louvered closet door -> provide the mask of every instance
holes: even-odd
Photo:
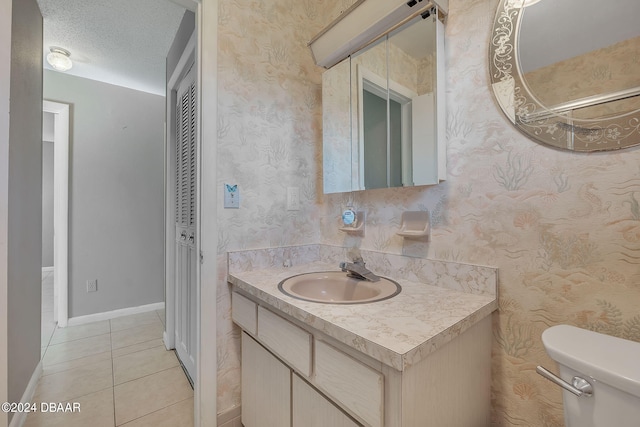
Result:
[[[196,175],[197,171],[196,158],[196,98],[195,75],[192,67],[179,86],[177,96],[176,121],[176,174],[175,178],[176,200],[175,210],[176,222],[176,296],[175,342],[177,355],[192,379],[196,379],[196,320],[196,264],[197,260],[196,247]]]

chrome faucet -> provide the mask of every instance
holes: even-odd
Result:
[[[361,280],[366,280],[376,282],[380,280],[380,277],[376,275],[365,267],[365,263],[362,258],[363,257],[358,256],[351,262],[341,262],[339,265],[342,271],[347,273],[347,276],[355,278]]]

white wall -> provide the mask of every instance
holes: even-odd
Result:
[[[23,0],[10,2],[3,0],[0,4],[0,57],[1,61],[0,84],[0,172],[0,322],[0,401],[19,402],[40,359],[41,251],[41,207],[42,91],[42,18],[35,0]],[[1,414],[0,421],[4,425],[12,417]],[[6,68],[5,64],[10,64],[10,71]]]
[[[42,123],[43,121],[43,138],[42,136],[43,141],[52,142],[54,141],[55,114],[50,112],[43,112]]]
[[[69,240],[69,316],[73,317],[164,301],[163,260],[164,168],[164,97],[47,70],[44,77],[45,99],[71,104],[70,155]],[[98,279],[98,293],[86,293],[86,280]]]

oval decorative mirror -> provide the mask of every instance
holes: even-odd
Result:
[[[640,0],[613,0],[603,3],[598,0],[500,0],[495,18],[489,52],[491,83],[496,98],[504,113],[519,130],[536,141],[558,148],[576,151],[596,151],[620,149],[640,144],[640,25],[636,24],[640,13]]]

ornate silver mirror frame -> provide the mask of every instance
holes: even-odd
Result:
[[[568,150],[586,152],[593,151],[614,150],[634,146],[640,144],[640,110],[636,109],[610,116],[586,119],[572,117],[572,112],[587,105],[595,105],[639,96],[638,88],[593,96],[549,107],[541,104],[526,83],[519,64],[518,41],[522,16],[524,11],[523,0],[500,0],[496,14],[489,49],[490,74],[493,91],[497,101],[506,115],[517,129],[534,140],[553,147]]]

